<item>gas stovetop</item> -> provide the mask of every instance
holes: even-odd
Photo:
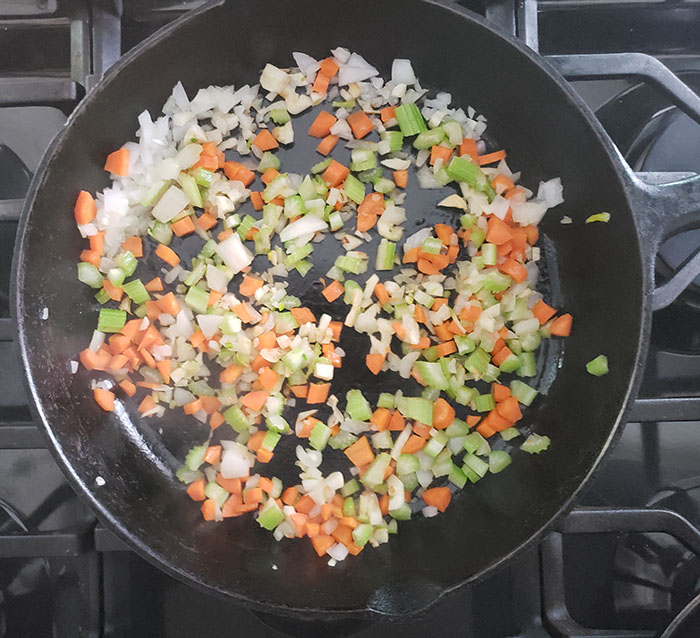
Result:
[[[170,0],[4,0],[0,6],[0,370],[0,606],[0,637],[27,638],[92,636],[141,638],[146,637],[328,635],[384,636],[545,637],[658,637],[700,589],[700,279],[690,283],[671,306],[654,314],[651,345],[641,392],[620,441],[574,510],[540,544],[483,582],[454,594],[416,621],[399,627],[386,624],[301,625],[274,617],[258,615],[191,590],[131,553],[79,502],[55,464],[28,410],[9,312],[10,267],[16,227],[25,191],[46,147],[80,99],[119,56],[161,26],[200,3]],[[700,2],[605,2],[598,0],[495,0],[463,3],[525,41],[569,74],[595,79],[573,82],[634,169],[646,174],[699,172],[700,168],[700,125],[684,112],[694,113],[692,106],[682,102],[684,88],[657,76],[656,88],[639,77],[657,69],[647,58],[627,54],[642,51],[661,61],[695,91],[700,90]],[[700,248],[700,230],[690,230],[666,240],[657,262],[657,279],[669,280]],[[610,54],[626,54],[611,61]]]

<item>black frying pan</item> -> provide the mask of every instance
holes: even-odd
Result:
[[[170,25],[123,58],[77,108],[47,154],[27,198],[15,255],[15,310],[22,356],[34,405],[60,465],[100,518],[137,552],[177,578],[206,591],[259,609],[312,618],[383,615],[402,616],[424,609],[446,593],[480,577],[532,543],[572,501],[615,440],[637,386],[649,330],[654,257],[659,240],[681,216],[697,207],[700,196],[697,180],[661,188],[644,186],[630,173],[589,111],[556,72],[518,41],[497,33],[481,19],[444,1],[357,0],[343,3],[312,0],[253,2],[233,1],[206,5]],[[181,80],[191,93],[203,85],[254,82],[264,63],[290,64],[293,49],[319,57],[338,44],[360,52],[387,76],[394,57],[409,57],[425,86],[451,91],[455,104],[472,105],[489,117],[490,129],[508,149],[510,165],[524,170],[528,185],[559,174],[565,186],[566,204],[549,214],[542,223],[550,299],[575,316],[574,335],[543,352],[543,371],[538,381],[545,393],[526,414],[525,424],[552,437],[551,450],[534,458],[520,453],[508,470],[463,491],[443,516],[404,524],[391,542],[331,569],[303,542],[276,542],[247,517],[218,524],[205,524],[172,474],[185,450],[205,437],[205,432],[172,416],[158,422],[139,420],[133,400],[123,400],[115,413],[106,416],[90,398],[87,375],[70,375],[68,363],[88,341],[95,324],[95,304],[90,291],[76,280],[75,264],[83,244],[74,227],[71,212],[78,188],[96,191],[109,183],[102,166],[107,153],[133,137],[137,115],[146,107],[156,114],[176,81]],[[368,382],[361,361],[366,343],[343,342],[352,358],[333,388],[341,396],[349,386],[361,386],[372,397],[389,382]],[[410,191],[408,229],[445,220],[449,214],[433,212],[438,193]],[[293,279],[289,285],[313,305],[318,303],[318,288],[310,285],[327,266],[319,250],[317,268],[303,283]],[[585,362],[601,352],[610,357],[610,375],[597,379],[585,373]],[[611,211],[610,224],[583,224],[589,213]],[[303,170],[313,155],[303,145],[294,152],[305,165],[284,164],[291,170]],[[563,213],[575,220],[572,226],[558,223]],[[49,308],[49,320],[41,320],[42,308]],[[149,255],[143,268],[156,267]],[[106,485],[97,487],[96,476],[104,477]]]

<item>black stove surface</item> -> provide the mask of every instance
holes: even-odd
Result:
[[[541,544],[483,582],[448,597],[423,617],[405,625],[291,625],[283,619],[257,616],[246,609],[218,601],[170,578],[134,554],[95,521],[68,486],[31,421],[9,318],[9,275],[18,213],[28,182],[52,136],[59,130],[79,97],[120,54],[198,2],[115,0],[76,1],[46,0],[6,0],[0,4],[0,378],[0,637],[82,636],[187,638],[203,634],[216,636],[353,635],[363,638],[382,636],[453,636],[498,638],[658,636],[700,589],[700,402],[691,398],[700,396],[700,281],[694,282],[671,306],[654,314],[651,347],[640,396],[631,423],[578,504],[583,508],[568,517]],[[641,51],[660,57],[694,89],[700,89],[700,4],[689,2],[495,1],[468,5],[547,54]],[[632,78],[574,83],[636,171],[700,171],[700,126],[654,90]],[[700,244],[700,230],[677,235],[666,241],[657,264],[657,278],[666,279]],[[684,402],[665,403],[663,397],[691,397]]]

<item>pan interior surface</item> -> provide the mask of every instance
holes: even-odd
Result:
[[[166,30],[119,66],[83,103],[36,179],[29,213],[22,227],[16,272],[18,321],[22,351],[34,400],[62,466],[103,519],[135,548],[170,573],[207,590],[256,607],[284,613],[407,614],[422,609],[444,593],[496,565],[537,534],[575,494],[609,444],[632,384],[644,322],[643,277],[635,226],[616,164],[597,132],[564,87],[517,46],[459,10],[420,0],[403,0],[400,11],[388,0],[357,0],[350,11],[313,0],[254,3],[235,1],[202,11]],[[87,375],[71,375],[69,363],[87,344],[95,324],[96,304],[89,289],[76,280],[75,265],[83,243],[73,225],[72,210],[78,189],[96,192],[109,184],[102,166],[106,155],[134,136],[137,115],[147,108],[155,118],[176,81],[181,81],[191,97],[200,86],[254,83],[264,63],[290,66],[292,50],[321,58],[338,45],[359,52],[388,78],[393,58],[410,58],[423,86],[451,92],[455,106],[471,106],[488,118],[490,132],[507,148],[510,167],[524,172],[524,184],[536,190],[539,181],[561,176],[566,203],[549,212],[542,224],[555,306],[574,315],[574,331],[562,350],[551,353],[541,381],[548,389],[525,414],[525,425],[552,438],[551,449],[540,455],[517,454],[508,470],[465,489],[442,516],[403,524],[390,542],[329,569],[307,542],[277,542],[247,516],[216,524],[204,523],[173,474],[187,448],[202,441],[202,430],[172,413],[159,422],[138,419],[135,401],[126,401],[108,416],[91,401]],[[450,215],[431,211],[434,194],[412,190],[407,199],[407,235],[425,223],[445,221]],[[321,247],[313,273],[289,285],[320,305],[320,286],[311,283],[325,271]],[[344,389],[372,384],[361,365],[350,365],[336,382]],[[610,374],[599,379],[585,373],[585,363],[602,352],[610,359]],[[583,224],[589,214],[609,210],[612,216],[609,224]],[[289,153],[282,165],[302,171]],[[558,223],[563,214],[573,218],[573,225]],[[95,485],[97,475],[106,479],[104,487]],[[41,320],[43,308],[49,309],[49,320]],[[297,124],[297,137],[303,137],[304,126]]]

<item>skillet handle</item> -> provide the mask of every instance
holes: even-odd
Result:
[[[663,240],[678,231],[693,227],[700,227],[700,177],[675,174],[635,174],[625,160],[621,158],[627,170],[627,185],[632,197],[633,211],[638,223],[639,235],[650,283],[654,281],[654,268],[656,255]],[[667,67],[654,57],[639,53],[617,53],[613,54],[569,55],[544,56],[567,79],[587,80],[636,77],[647,81],[666,95],[687,115],[700,123],[700,97]],[[700,273],[700,245],[666,283],[653,289],[651,296],[651,310],[658,310],[671,304]]]

